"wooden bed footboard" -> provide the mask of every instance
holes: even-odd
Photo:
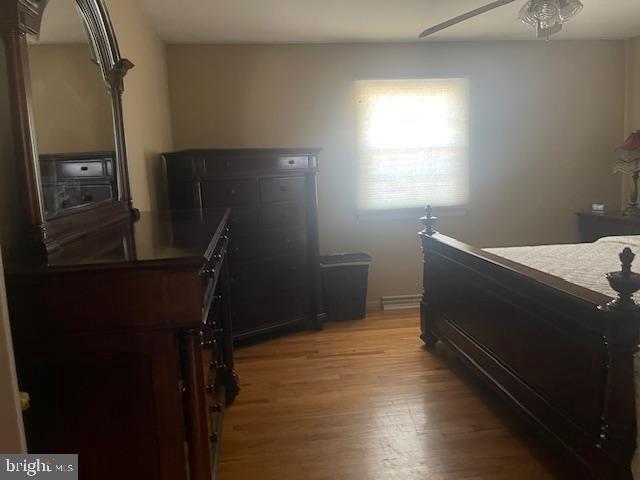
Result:
[[[640,321],[638,306],[632,301],[632,294],[640,288],[640,276],[630,272],[634,254],[627,248],[621,255],[622,271],[608,275],[609,282],[619,294],[617,300],[575,285],[559,278],[513,262],[437,233],[433,228],[435,220],[429,207],[423,221],[425,228],[420,234],[424,258],[423,295],[421,306],[421,337],[428,348],[440,341],[455,352],[458,357],[492,386],[521,414],[558,442],[583,468],[587,477],[607,479],[631,479],[630,464],[636,444],[634,378],[634,356],[638,349]]]

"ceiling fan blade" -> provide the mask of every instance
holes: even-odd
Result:
[[[442,30],[476,16],[507,4],[514,2],[516,0],[498,0],[471,11],[429,28],[420,33],[419,38],[423,38],[427,36]]]

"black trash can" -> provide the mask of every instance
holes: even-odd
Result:
[[[368,271],[372,256],[362,253],[340,254],[321,256],[320,261],[322,276],[322,286],[324,307],[330,321],[352,320],[365,318],[366,312],[366,307]]]

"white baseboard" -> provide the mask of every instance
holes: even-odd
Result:
[[[388,296],[383,296],[381,299],[382,310],[386,311],[391,310],[412,309],[419,308],[422,297],[422,295],[418,294],[412,295]]]

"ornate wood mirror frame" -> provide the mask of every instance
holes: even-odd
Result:
[[[31,253],[48,254],[100,227],[138,215],[132,204],[129,180],[122,108],[123,78],[133,65],[129,60],[120,57],[119,49],[109,15],[104,0],[75,0],[87,28],[89,37],[112,101],[116,158],[117,195],[114,200],[93,205],[60,217],[47,219],[45,213],[40,167],[31,101],[31,82],[28,55],[27,35],[39,35],[41,22],[48,0],[0,0],[0,29],[5,45],[9,80],[11,114],[13,125],[17,182],[22,213],[21,241]]]

